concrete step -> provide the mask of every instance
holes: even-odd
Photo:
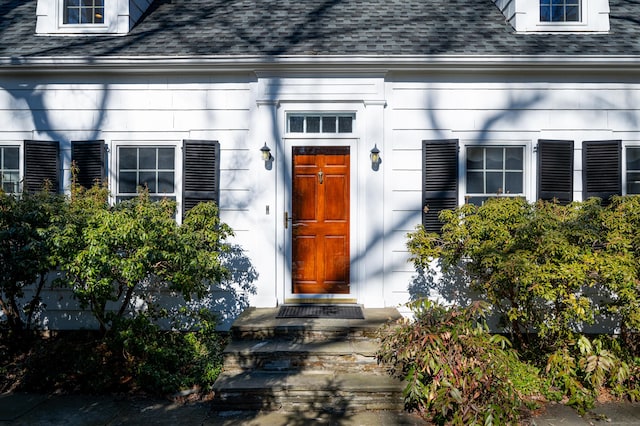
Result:
[[[400,315],[395,308],[372,308],[364,309],[364,319],[319,319],[297,318],[276,318],[278,308],[247,308],[234,323],[231,329],[232,340],[260,340],[277,339],[298,342],[315,342],[357,340],[364,340],[377,337],[382,325],[399,319]]]
[[[329,341],[325,342],[293,342],[285,340],[265,340],[259,341],[251,340],[233,341],[224,349],[224,370],[228,372],[253,371],[263,370],[268,371],[320,371],[324,370],[336,372],[362,372],[376,374],[386,374],[385,369],[377,363],[376,354],[378,347],[378,341],[374,339],[366,340]]]
[[[214,385],[215,398],[213,402],[213,408],[218,411],[241,410],[281,410],[287,412],[299,412],[309,410],[315,410],[329,412],[358,412],[372,410],[402,410],[404,406],[402,393],[405,383],[387,376],[351,373],[347,374],[320,373],[310,374],[271,372],[253,372],[231,373],[224,372],[218,379]]]

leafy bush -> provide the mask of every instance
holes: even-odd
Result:
[[[543,369],[550,397],[563,398],[581,410],[587,409],[604,386],[618,394],[637,399],[638,348],[635,344],[640,328],[640,235],[640,196],[613,197],[608,206],[602,206],[597,198],[564,206],[547,202],[531,204],[520,198],[499,198],[488,200],[483,206],[465,205],[455,210],[442,212],[440,217],[444,224],[441,235],[426,232],[422,226],[409,235],[408,247],[417,268],[427,270],[437,257],[445,274],[451,271],[461,274],[480,298],[486,300],[505,328],[512,336],[523,356]],[[589,326],[601,321],[621,330],[620,339],[600,337],[593,339],[580,334]]]
[[[47,191],[38,192],[34,194],[26,193],[19,197],[5,193],[0,189],[0,257],[0,304],[8,325],[13,332],[31,328],[32,320],[41,307],[40,295],[46,281],[46,274],[54,265],[51,241],[52,224],[60,217],[64,215],[64,199]],[[23,302],[25,287],[34,285],[32,296]]]
[[[510,342],[503,336],[489,334],[484,318],[485,307],[479,302],[465,308],[446,308],[422,298],[411,305],[416,320],[395,325],[383,333],[381,348],[378,354],[379,361],[388,364],[392,375],[408,380],[404,394],[407,407],[425,412],[437,424],[449,423],[462,425],[479,424],[517,424],[524,397],[536,392],[541,386],[535,369],[519,361],[517,354],[510,346]],[[518,377],[518,383],[514,382],[513,377]]]
[[[165,199],[154,202],[144,190],[137,198],[109,206],[106,189],[95,187],[87,191],[74,187],[69,209],[69,218],[60,226],[55,238],[59,268],[65,273],[58,283],[71,287],[81,306],[90,309],[104,332],[126,316],[146,315],[151,318],[164,312],[156,309],[153,294],[175,292],[187,300],[204,296],[211,285],[224,277],[227,272],[221,263],[221,253],[228,248],[224,241],[233,231],[219,220],[217,208],[214,203],[200,203],[188,213],[181,226],[175,222],[175,202]]]
[[[106,337],[104,344],[114,356],[119,357],[113,360],[120,371],[121,377],[134,381],[136,387],[149,392],[161,395],[196,386],[203,390],[208,391],[221,371],[223,342],[215,330],[215,322],[203,311],[203,316],[198,323],[199,329],[186,332],[181,332],[161,330],[152,320],[141,314],[133,319],[125,319],[118,322]]]

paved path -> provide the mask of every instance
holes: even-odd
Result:
[[[157,425],[214,425],[227,426],[236,425],[259,426],[345,425],[372,426],[376,425],[395,426],[424,425],[428,424],[412,414],[392,412],[370,412],[342,415],[338,418],[325,415],[314,415],[310,413],[288,413],[274,412],[270,413],[230,412],[216,413],[211,411],[209,402],[203,402],[180,404],[164,400],[157,400],[138,398],[122,398],[110,396],[66,395],[45,395],[17,393],[0,395],[0,425],[40,425],[44,426],[63,425],[68,426],[103,425],[136,425],[140,424]],[[583,418],[570,408],[557,404],[548,404],[532,422],[537,426],[633,425],[640,425],[640,404],[620,403],[612,403],[597,406],[591,413]]]

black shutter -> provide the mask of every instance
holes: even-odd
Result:
[[[103,140],[97,140],[95,141],[73,141],[71,158],[78,169],[76,178],[78,184],[88,189],[96,183],[101,183],[105,176],[105,144]]]
[[[190,209],[200,202],[213,201],[219,203],[219,158],[220,146],[218,141],[194,140],[185,140],[183,148],[183,213],[185,213]]]
[[[550,201],[556,200],[561,204],[567,204],[573,201],[573,174],[574,142],[561,140],[538,140],[538,199]]]
[[[46,183],[50,184],[50,192],[54,193],[59,191],[59,172],[60,168],[59,149],[59,142],[55,141],[42,141],[26,140],[24,146],[24,162],[25,166],[24,177],[24,190],[27,192],[36,192],[44,189]]]
[[[603,204],[608,204],[610,196],[622,194],[621,159],[621,141],[617,140],[611,141],[587,141],[583,142],[583,198],[598,197],[602,199]]]
[[[423,140],[423,225],[428,232],[440,232],[442,225],[438,218],[439,214],[442,210],[456,208],[458,203],[458,140]]]

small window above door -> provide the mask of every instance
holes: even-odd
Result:
[[[287,117],[287,133],[315,134],[349,134],[353,132],[353,128],[354,114],[289,114]]]

